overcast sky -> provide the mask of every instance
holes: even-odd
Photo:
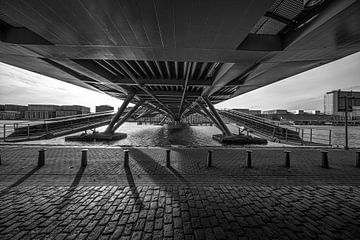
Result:
[[[294,76],[264,87],[226,101],[217,105],[218,108],[246,108],[267,110],[268,109],[285,109],[294,110],[298,109],[311,110],[323,110],[323,97],[326,92],[337,89],[348,90],[360,90],[360,52],[350,56]],[[81,105],[91,107],[93,112],[96,105],[106,104],[116,107],[120,107],[121,101],[104,94],[89,90],[18,68],[0,62],[0,104],[8,103],[25,105],[38,103],[41,104],[53,104],[64,105],[69,104]]]

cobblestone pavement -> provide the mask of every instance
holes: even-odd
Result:
[[[246,154],[245,149],[234,149],[216,148],[213,153],[213,168],[206,167],[207,149],[171,149],[171,167],[165,167],[165,149],[157,148],[130,148],[130,168],[123,168],[123,152],[121,148],[90,148],[88,152],[88,164],[86,168],[80,168],[81,148],[48,148],[44,167],[37,167],[38,147],[0,147],[1,163],[0,168],[0,239],[360,239],[360,169],[355,168],[355,151],[329,150],[330,169],[321,169],[321,154],[319,150],[311,149],[291,149],[291,168],[284,168],[284,151],[280,149],[253,149],[252,160],[253,169],[245,168]]]

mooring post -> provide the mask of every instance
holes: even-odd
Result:
[[[301,145],[304,145],[304,129],[302,129],[301,141]]]
[[[290,155],[291,151],[285,151],[285,166],[286,168],[290,168]]]
[[[87,158],[88,154],[87,156],[88,149],[82,149],[81,152],[82,152],[81,159],[81,167],[83,168],[87,166]]]
[[[171,164],[170,161],[171,150],[169,149],[167,149],[166,152],[166,167],[170,167]]]
[[[124,168],[129,168],[129,150],[124,150]]]
[[[212,155],[213,151],[211,150],[208,151],[207,160],[207,167],[212,167]]]
[[[3,139],[5,143],[6,140],[6,124],[4,124],[3,127]]]
[[[46,149],[42,149],[38,151],[38,167],[40,167],[44,166],[45,162],[45,155]]]
[[[251,164],[251,158],[252,150],[246,150],[247,154],[247,168],[251,168],[252,167]]]
[[[328,155],[328,151],[323,151],[325,150],[321,151],[321,155],[322,155],[321,159],[322,161],[322,168],[329,168]]]
[[[356,168],[360,168],[360,151],[359,151],[357,152],[356,153]],[[1,161],[1,157],[0,159]]]

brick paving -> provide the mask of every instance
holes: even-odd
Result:
[[[330,169],[321,169],[321,152],[315,149],[291,149],[291,168],[284,168],[285,155],[283,149],[253,149],[251,169],[245,167],[246,159],[246,149],[213,148],[213,167],[207,168],[206,163],[207,149],[173,148],[171,154],[171,167],[165,167],[165,148],[130,148],[130,169],[123,169],[123,148],[89,148],[87,168],[80,168],[81,148],[52,147],[47,149],[45,166],[37,168],[37,156],[39,147],[10,147],[2,146],[0,150],[2,161],[0,168],[0,239],[360,239],[360,169],[355,168],[355,151],[329,150]]]

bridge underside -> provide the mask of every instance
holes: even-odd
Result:
[[[173,120],[179,120],[195,112],[204,113],[203,103],[212,105],[291,76],[354,53],[360,51],[360,2],[353,0],[331,1],[276,0],[230,1],[215,0],[179,1],[157,0],[152,1],[144,0],[132,1],[128,0],[65,0],[61,1],[21,0],[0,0],[0,61],[9,64],[87,88],[102,92],[123,100],[131,96],[130,102],[134,104],[141,103],[138,114],[164,113]],[[221,122],[217,122],[220,128],[224,128]],[[319,2],[314,6],[309,6],[314,2]]]

